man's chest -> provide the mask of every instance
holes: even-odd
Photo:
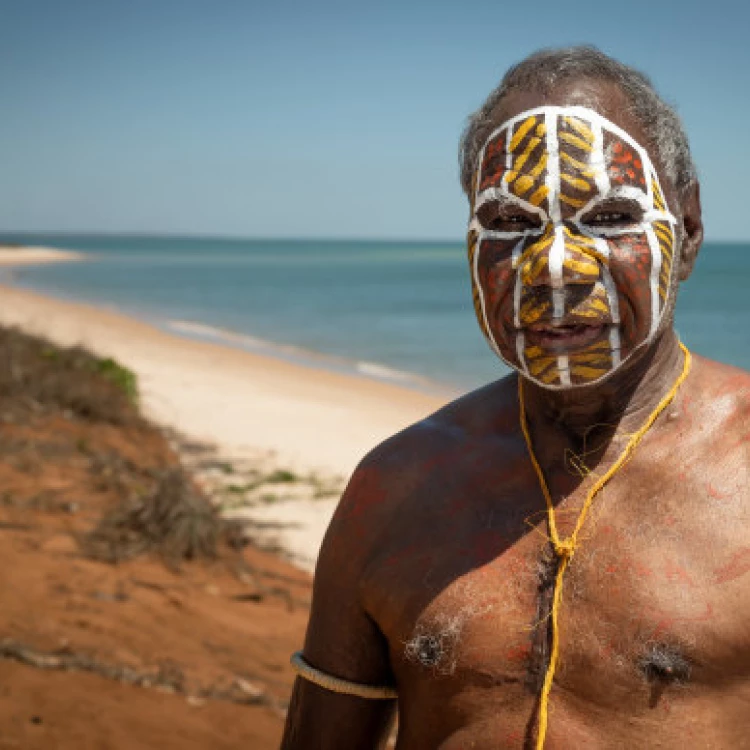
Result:
[[[727,485],[686,476],[682,482],[661,483],[659,493],[642,492],[630,482],[612,483],[596,501],[579,535],[577,550],[563,578],[560,611],[560,660],[555,682],[582,699],[604,706],[621,704],[623,696],[646,707],[669,698],[663,689],[705,684],[750,673],[750,629],[745,624],[750,618],[750,543],[744,500],[729,496]],[[447,525],[436,519],[431,527],[385,551],[367,586],[371,612],[390,642],[393,667],[400,679],[410,681],[437,680],[445,687],[466,685],[515,687],[528,695],[536,695],[549,658],[549,624],[556,562],[550,553],[544,509],[519,499],[510,518],[503,509],[493,519],[490,507],[479,499],[472,515],[455,515]],[[574,501],[557,508],[561,529],[572,528],[579,508]]]

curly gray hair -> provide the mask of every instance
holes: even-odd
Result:
[[[610,57],[593,46],[578,46],[560,49],[543,49],[531,55],[509,69],[498,86],[488,97],[480,109],[470,115],[460,142],[459,153],[460,177],[464,193],[470,195],[473,176],[478,166],[477,161],[482,147],[492,131],[498,124],[496,114],[502,100],[514,91],[531,90],[548,93],[558,84],[576,78],[608,81],[617,85],[630,101],[633,115],[642,123],[651,147],[655,150],[669,180],[681,195],[697,181],[697,172],[691,155],[687,137],[681,122],[674,109],[664,102],[656,92],[650,80],[642,73]]]

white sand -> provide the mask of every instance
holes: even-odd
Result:
[[[13,266],[32,265],[82,260],[86,255],[77,252],[43,247],[21,246],[17,247],[0,245],[0,266]]]
[[[349,475],[360,458],[380,441],[440,407],[449,397],[432,396],[381,382],[307,367],[215,344],[191,340],[168,333],[118,313],[86,305],[66,302],[10,287],[0,285],[0,323],[17,325],[27,332],[41,334],[62,345],[82,344],[102,356],[111,356],[138,373],[143,411],[159,423],[172,426],[191,438],[216,444],[219,453],[234,459],[269,454],[275,465],[299,471]],[[243,513],[264,521],[300,524],[277,533],[278,542],[304,567],[311,568],[336,501],[330,500],[293,500],[263,505]]]

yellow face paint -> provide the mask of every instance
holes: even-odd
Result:
[[[674,217],[669,213],[656,171],[646,150],[616,125],[592,110],[580,107],[543,107],[520,114],[494,130],[483,147],[475,179],[468,241],[475,309],[483,332],[498,355],[525,376],[548,388],[567,388],[591,384],[602,380],[656,335],[673,285]]]

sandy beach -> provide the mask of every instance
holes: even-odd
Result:
[[[53,248],[25,246],[21,247],[9,246],[0,246],[0,266],[17,266],[34,265],[42,263],[76,261],[84,259],[85,255],[78,252]]]
[[[101,356],[112,357],[138,374],[141,403],[146,414],[156,422],[174,429],[191,440],[212,446],[220,460],[240,469],[262,465],[282,477],[300,477],[306,481],[285,483],[276,496],[263,495],[262,502],[235,502],[232,514],[252,518],[299,566],[312,569],[322,537],[338,498],[337,491],[364,454],[382,440],[438,408],[450,398],[430,395],[374,380],[317,369],[220,345],[178,336],[114,311],[64,301],[5,285],[0,287],[0,324],[19,326],[23,331],[42,335],[61,345],[83,345]],[[45,262],[38,249],[0,251],[0,259],[15,256],[18,263]],[[236,471],[228,478],[207,472],[203,478],[208,490],[239,484]],[[46,262],[70,259],[55,253],[46,256]]]

